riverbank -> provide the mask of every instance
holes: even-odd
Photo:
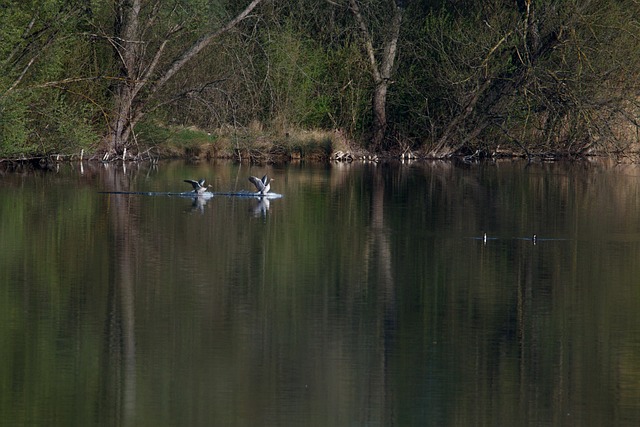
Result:
[[[223,159],[260,164],[300,161],[325,162],[331,161],[346,162],[363,160],[376,161],[384,159],[407,160],[430,159],[420,150],[413,150],[407,146],[401,146],[392,151],[381,153],[370,152],[363,148],[361,143],[351,140],[342,130],[265,130],[258,124],[240,129],[225,128],[212,133],[193,127],[163,127],[143,128],[136,137],[136,142],[121,153],[109,153],[97,148],[80,148],[75,152],[57,152],[32,156],[25,155],[0,159],[0,169],[7,170],[29,167],[37,169],[49,169],[59,162],[78,161],[96,161],[105,162],[126,161],[135,162],[146,161],[154,163],[160,160],[181,159],[196,161]],[[522,147],[496,144],[492,149],[462,149],[450,158],[468,162],[484,159],[517,159],[526,158],[532,161],[572,160],[589,157],[610,157],[625,163],[640,163],[640,154],[633,152],[603,152],[575,153],[540,151],[525,151]]]
[[[0,164],[9,165],[21,164],[44,168],[57,162],[72,161],[99,161],[103,162],[124,161],[148,161],[153,162],[170,159],[186,159],[192,161],[219,159],[229,159],[241,162],[262,163],[278,163],[301,160],[324,162],[332,158],[342,160],[371,159],[375,156],[352,141],[340,130],[302,130],[282,131],[264,130],[257,125],[241,129],[221,129],[215,132],[208,132],[192,127],[176,127],[170,128],[158,127],[141,129],[134,142],[121,153],[110,153],[98,148],[79,148],[73,152],[59,152],[11,157],[1,159]]]

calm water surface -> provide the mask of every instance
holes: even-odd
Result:
[[[640,421],[640,167],[627,165],[490,163],[464,166],[442,163],[271,167],[215,163],[189,164],[176,162],[157,165],[61,165],[57,172],[4,174],[0,179],[0,411],[3,425],[296,426],[638,425]],[[216,191],[251,190],[247,177],[266,173],[275,178],[272,189],[285,197],[262,204],[256,199],[218,196],[203,203],[175,196],[105,194],[101,191],[170,192],[190,190],[182,179],[206,177]]]

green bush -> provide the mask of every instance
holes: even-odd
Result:
[[[28,110],[27,105],[21,102],[14,97],[0,98],[0,156],[7,157],[27,153],[36,148],[28,145],[29,138],[27,114]]]

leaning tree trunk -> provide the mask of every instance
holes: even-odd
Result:
[[[484,67],[480,67],[468,77],[476,80],[475,86],[460,103],[460,109],[450,119],[435,143],[426,154],[434,158],[445,158],[453,155],[479,136],[484,130],[490,127],[501,129],[509,116],[508,111],[514,100],[523,93],[532,92],[540,96],[542,86],[549,95],[553,89],[539,82],[533,83],[539,61],[547,56],[563,43],[565,33],[570,33],[565,29],[575,27],[578,13],[554,26],[548,26],[545,34],[541,34],[530,0],[523,2],[523,22],[516,22],[516,28],[508,32],[493,45],[482,60],[482,64],[504,61],[508,58],[508,67],[496,67],[496,73],[487,75]],[[517,27],[525,27],[521,44],[505,48],[503,46],[512,35],[517,32]],[[514,138],[510,138],[526,155],[530,155],[525,146]],[[545,74],[554,75],[548,69]],[[535,88],[529,91],[529,87]]]
[[[397,4],[395,0],[390,0],[393,12],[393,17],[387,31],[387,35],[383,50],[382,56],[379,60],[376,56],[373,44],[373,37],[369,31],[356,0],[350,0],[351,10],[363,34],[364,40],[364,46],[368,56],[375,86],[373,97],[373,123],[371,147],[375,150],[379,150],[383,143],[387,129],[387,118],[386,113],[387,95],[393,71],[393,67],[397,54],[397,46],[402,19],[403,9]]]
[[[184,28],[182,24],[176,24],[167,29],[158,39],[150,40],[145,39],[145,35],[150,34],[149,27],[157,25],[160,18],[161,7],[159,2],[142,21],[142,0],[117,0],[114,37],[111,41],[117,58],[120,63],[120,75],[114,93],[114,102],[109,123],[109,129],[104,139],[105,151],[112,153],[122,153],[128,144],[136,125],[143,117],[151,100],[180,69],[215,39],[229,31],[247,17],[262,0],[252,0],[243,11],[221,28],[204,34],[190,46],[180,52],[170,61],[161,61],[166,48],[172,37]],[[149,52],[149,46],[158,45],[155,52]],[[158,66],[161,62],[168,63],[164,68]]]

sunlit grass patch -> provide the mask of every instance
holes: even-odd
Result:
[[[217,132],[220,139],[220,156],[234,158],[240,161],[247,161],[260,163],[293,161],[300,160],[323,160],[329,157],[333,144],[332,137],[333,131],[309,130],[266,130],[256,122],[245,128],[227,129],[221,129]]]
[[[351,145],[342,132],[337,130],[319,130],[269,128],[256,121],[244,127],[226,126],[209,132],[195,127],[169,127],[145,125],[139,133],[139,140],[142,145],[153,146],[155,151],[162,157],[185,157],[191,159],[225,158],[256,163],[271,163],[304,160],[317,161],[326,161],[335,150],[349,151]]]

